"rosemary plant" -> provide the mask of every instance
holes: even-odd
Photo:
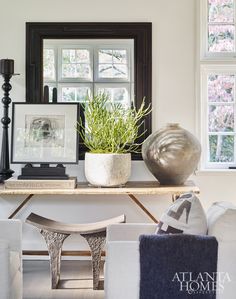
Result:
[[[137,143],[136,140],[143,135],[145,131],[140,133],[140,128],[143,124],[143,117],[144,117],[151,112],[150,105],[146,108],[144,99],[139,109],[133,108],[127,108],[118,103],[111,102],[109,96],[104,93],[91,97],[88,96],[83,106],[84,111],[85,125],[83,123],[82,119],[79,120],[77,129],[85,145],[91,153],[124,153],[139,152],[141,143]]]

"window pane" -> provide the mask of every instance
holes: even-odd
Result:
[[[117,49],[114,50],[110,49],[100,49],[99,52],[99,63],[119,63],[126,64],[127,62],[127,50],[123,50]]]
[[[117,64],[112,65],[110,64],[100,64],[99,67],[99,77],[102,78],[121,78],[128,79],[128,70],[127,65]]]
[[[113,50],[113,63],[121,63],[126,64],[127,62],[127,51],[125,50]]]
[[[91,69],[89,64],[63,64],[62,67],[62,78],[77,78],[90,79],[91,77]]]
[[[234,22],[234,9],[233,0],[208,0],[209,6],[209,22]]]
[[[62,50],[62,62],[65,63],[70,63],[70,50]]]
[[[77,71],[76,64],[62,64],[62,77],[65,78],[76,78],[77,76]]]
[[[89,64],[78,64],[77,67],[77,73],[76,77],[81,78],[85,78],[90,79],[91,77],[91,69]]]
[[[209,108],[209,131],[212,132],[233,132],[234,130],[234,109],[233,105],[222,105],[218,106],[214,105],[210,105]]]
[[[108,49],[100,49],[99,52],[99,77],[102,78],[113,78],[128,79],[128,67],[127,50],[113,49],[114,50]]]
[[[91,95],[91,90],[89,87],[83,86],[81,87],[62,87],[62,93],[61,91],[62,97],[62,101],[65,102],[83,102],[85,101],[87,96],[90,95]]]
[[[76,52],[73,48],[72,50],[70,49],[62,49],[62,62],[65,63],[76,63]]]
[[[115,78],[128,78],[128,72],[127,65],[123,65],[115,64],[113,66],[113,74]]]
[[[234,100],[234,75],[209,75],[208,78],[208,101],[211,102],[233,102]]]
[[[100,87],[97,89],[97,93],[105,93],[108,95],[112,102],[120,103],[121,104],[126,107],[130,107],[130,97],[128,89],[125,87]]]
[[[76,88],[72,87],[63,87],[62,90],[62,101],[65,102],[75,102],[76,100]]]
[[[209,25],[208,42],[209,52],[233,52],[234,50],[234,38],[235,30],[233,25]]]
[[[87,96],[91,96],[91,89],[88,87],[79,87],[81,88],[77,88],[76,93],[77,91],[77,101],[80,102],[84,102],[86,100]]]
[[[44,49],[43,58],[43,63],[44,79],[49,80],[55,80],[55,54],[53,49]]]
[[[102,78],[112,78],[113,76],[113,69],[112,64],[100,64],[99,67],[99,77]]]
[[[112,63],[112,50],[101,49],[100,51],[99,49],[99,63]]]
[[[77,57],[76,61],[80,63],[90,63],[89,51],[85,49],[79,49],[77,50],[76,51],[76,57]]]
[[[74,78],[91,79],[90,53],[89,50],[85,49],[62,49],[62,78]]]
[[[214,135],[210,135],[209,138],[209,162],[233,162],[234,160],[234,136],[226,136]]]

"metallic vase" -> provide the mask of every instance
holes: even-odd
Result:
[[[201,153],[201,146],[196,137],[186,130],[180,127],[179,124],[167,124],[167,126],[150,135],[143,144],[142,149],[142,156],[148,168],[161,184],[166,185],[182,185],[195,170],[199,161]]]

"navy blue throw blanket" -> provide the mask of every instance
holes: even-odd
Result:
[[[140,235],[140,299],[187,299],[191,298],[196,299],[216,299],[217,271],[217,261],[218,245],[217,241],[214,237],[206,236],[199,236],[179,234],[171,235]]]

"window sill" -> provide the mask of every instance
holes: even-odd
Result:
[[[198,176],[202,176],[215,175],[213,176],[231,175],[236,176],[236,169],[202,169],[204,170],[199,170],[195,172],[195,175]]]

